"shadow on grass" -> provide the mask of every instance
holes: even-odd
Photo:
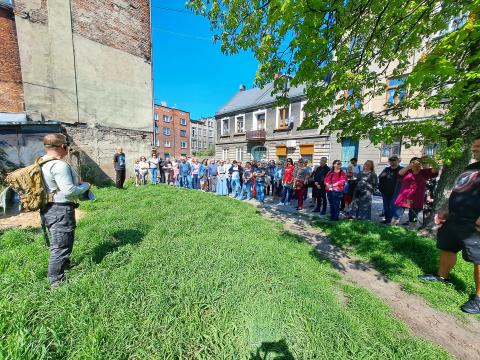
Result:
[[[284,339],[274,342],[263,342],[260,347],[257,348],[256,353],[251,353],[250,360],[295,360],[294,356],[290,351],[286,342]]]
[[[130,244],[136,244],[142,241],[145,235],[144,233],[138,230],[131,229],[122,230],[116,231],[108,241],[104,241],[102,242],[92,249],[91,255],[92,261],[96,264],[101,263],[106,256],[111,253],[117,251],[121,247]]]
[[[399,227],[379,225],[366,221],[346,221],[336,222],[318,221],[314,224],[325,231],[332,243],[340,247],[353,248],[357,254],[367,259],[382,274],[391,279],[394,275],[407,272],[410,261],[416,264],[423,273],[436,273],[438,266],[438,251],[434,240],[423,237],[414,232]],[[463,280],[453,275],[451,281],[457,291],[466,291],[467,287]]]

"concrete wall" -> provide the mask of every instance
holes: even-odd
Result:
[[[11,9],[0,5],[0,37],[1,41],[0,52],[0,112],[20,112],[24,110],[23,101],[23,92],[19,53],[18,49],[17,40],[16,29],[13,12]]]
[[[25,106],[28,113],[41,113],[47,118],[69,123],[79,122],[112,127],[146,130],[151,130],[153,118],[148,0],[112,1],[100,1],[72,0],[72,8],[68,0],[17,0],[16,5],[16,18],[20,55],[25,92]]]
[[[116,177],[113,165],[113,156],[117,147],[123,147],[126,156],[127,172],[127,177],[134,177],[134,163],[141,155],[149,157],[152,149],[151,140],[153,133],[139,130],[113,128],[98,126],[92,126],[64,124],[67,135],[74,141],[71,150],[72,155],[80,166],[80,173],[84,180],[93,182],[99,184],[109,182]]]

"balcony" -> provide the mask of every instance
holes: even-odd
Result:
[[[249,141],[265,141],[266,139],[266,131],[264,130],[255,130],[253,131],[247,131],[246,134],[246,140]]]

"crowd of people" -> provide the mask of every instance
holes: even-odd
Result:
[[[401,224],[406,225],[416,222],[419,214],[423,209],[427,196],[427,184],[438,175],[438,169],[429,158],[412,158],[408,166],[401,166],[398,156],[390,156],[388,164],[377,177],[373,161],[368,160],[362,165],[358,164],[357,159],[352,157],[348,166],[343,169],[341,160],[334,160],[329,167],[327,158],[322,157],[318,166],[314,167],[305,159],[300,158],[296,163],[290,157],[284,161],[259,161],[253,160],[244,162],[224,160],[217,161],[205,159],[201,161],[195,158],[185,157],[179,160],[158,158],[157,153],[153,152],[148,160],[144,155],[135,161],[135,181],[136,185],[165,183],[174,186],[204,191],[243,200],[257,199],[262,204],[267,196],[272,196],[280,206],[288,206],[294,203],[298,211],[303,211],[306,198],[311,195],[315,212],[325,215],[329,206],[331,220],[339,220],[341,215],[347,218],[371,220],[372,216],[372,196],[377,193],[382,194],[384,224],[399,224],[404,213],[408,209],[408,220]]]

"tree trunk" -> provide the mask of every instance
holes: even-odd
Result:
[[[455,179],[460,175],[471,160],[471,153],[470,148],[468,145],[462,153],[461,157],[454,159],[450,165],[445,165],[442,169],[434,195],[434,200],[432,212],[426,220],[426,228],[431,230],[434,225],[434,216],[437,212],[448,209],[448,202],[449,196],[454,184]]]

